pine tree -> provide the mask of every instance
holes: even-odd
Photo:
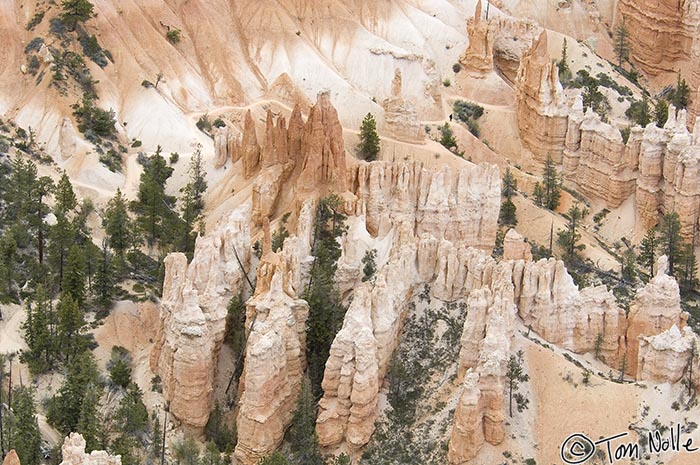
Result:
[[[108,244],[118,257],[123,260],[125,253],[133,243],[134,236],[133,231],[133,224],[131,218],[129,217],[127,203],[120,189],[117,189],[115,196],[109,201],[102,220],[102,225],[108,240]]]
[[[540,182],[536,182],[533,189],[533,195],[535,199],[535,202],[537,206],[544,207],[545,203],[545,197],[544,190],[541,183]]]
[[[84,398],[90,384],[97,385],[100,379],[99,372],[92,352],[84,351],[74,357],[69,358],[66,366],[67,370],[65,381],[55,396],[50,399],[48,407],[47,420],[53,426],[64,436],[76,430],[80,417]]]
[[[694,248],[688,243],[684,243],[681,247],[680,260],[677,272],[680,290],[685,294],[692,292],[698,285],[697,268],[697,260],[694,252]]]
[[[455,138],[452,130],[447,121],[444,125],[439,127],[441,134],[440,144],[449,150],[456,152],[458,148],[457,142]]]
[[[58,315],[58,325],[57,332],[58,342],[65,360],[68,361],[74,359],[76,355],[86,347],[83,338],[80,334],[81,329],[85,326],[84,314],[70,293],[66,293],[62,297],[58,305],[57,311]]]
[[[682,262],[682,241],[680,233],[681,229],[679,216],[677,212],[669,212],[664,215],[658,227],[659,247],[660,255],[666,255],[668,259],[668,271],[670,276],[676,276],[676,268],[677,264]]]
[[[289,465],[289,461],[284,455],[279,452],[275,452],[270,455],[260,460],[257,465]]]
[[[143,402],[143,393],[136,384],[132,383],[128,387],[126,395],[123,397],[115,414],[116,427],[120,433],[134,437],[146,431],[149,417],[147,410]]]
[[[648,268],[650,277],[654,277],[654,267],[658,253],[657,227],[653,227],[648,229],[644,237],[640,243],[640,251],[638,260],[641,265]]]
[[[96,264],[94,292],[96,298],[96,302],[99,307],[104,310],[108,309],[112,303],[116,288],[114,278],[115,270],[112,262],[112,258],[107,249],[106,241],[103,242],[102,252]]]
[[[100,400],[102,393],[102,388],[94,383],[89,383],[86,387],[84,395],[81,403],[78,421],[76,427],[76,431],[82,435],[86,442],[86,452],[104,449],[106,445],[104,441],[106,434],[103,428],[103,420],[99,412],[100,404]]]
[[[316,407],[309,383],[305,381],[302,384],[296,407],[291,424],[286,435],[294,458],[294,462],[309,465],[325,465],[325,461],[322,457],[315,430],[316,414]]]
[[[668,111],[669,109],[668,104],[665,100],[661,99],[656,103],[654,110],[654,118],[656,122],[656,126],[660,128],[664,127],[664,126],[668,119]]]
[[[168,245],[172,239],[173,230],[177,220],[174,210],[175,198],[165,193],[165,186],[173,171],[167,164],[165,160],[160,154],[160,145],[157,151],[148,159],[148,163],[140,177],[140,183],[136,201],[131,202],[130,209],[137,215],[136,224],[143,233],[149,246],[153,246],[157,243]]]
[[[37,413],[34,401],[34,393],[30,388],[24,387],[19,387],[14,390],[12,406],[11,429],[12,432],[10,440],[11,447],[15,449],[20,460],[23,465],[39,465],[43,459],[40,448],[41,444],[41,437],[36,417]]]
[[[510,200],[517,192],[517,181],[511,172],[510,168],[506,168],[506,171],[503,178],[502,183],[502,194],[505,198]]]
[[[27,318],[22,326],[23,333],[29,349],[28,351],[22,353],[21,360],[26,363],[33,374],[38,374],[43,373],[51,369],[55,355],[55,348],[52,336],[51,323],[51,301],[42,285],[38,285],[34,301],[27,304]]]
[[[189,169],[189,181],[182,191],[183,192],[181,212],[184,224],[182,244],[180,248],[191,258],[194,252],[195,238],[193,232],[197,223],[201,218],[201,214],[204,208],[204,204],[203,197],[207,187],[202,163],[201,150],[198,148],[193,155],[191,161]]]
[[[567,40],[568,39],[564,38],[562,46],[561,59],[558,63],[558,71],[560,82],[566,83],[571,80],[572,75],[571,70],[568,64],[568,45]]]
[[[677,83],[676,87],[673,92],[672,101],[673,104],[676,108],[676,110],[686,109],[689,101],[690,92],[690,88],[687,83],[685,79],[681,77],[679,72],[677,79]]]
[[[69,250],[63,277],[62,286],[62,291],[64,295],[70,294],[80,308],[82,308],[85,301],[86,264],[84,258],[83,251],[76,245],[72,245]]]
[[[509,226],[517,226],[516,206],[510,199],[506,199],[501,205],[499,215],[499,224]]]
[[[627,28],[625,19],[624,17],[618,25],[615,31],[613,48],[615,55],[618,59],[618,65],[621,69],[623,61],[627,61],[629,58],[631,50],[629,39],[629,32]]]
[[[15,295],[13,283],[14,283],[15,269],[17,265],[18,257],[18,246],[11,229],[7,229],[3,234],[0,240],[0,270],[3,274],[2,278],[2,282],[4,289],[4,294],[10,296]]]
[[[94,16],[94,6],[87,0],[63,0],[61,3],[62,11],[60,15],[61,21],[72,31],[76,29],[78,22],[85,22]]]
[[[380,151],[380,139],[376,130],[376,122],[374,117],[371,113],[367,113],[362,122],[360,129],[360,139],[357,150],[361,158],[367,161],[375,161]]]
[[[54,192],[55,202],[54,213],[58,216],[60,215],[67,216],[73,213],[78,205],[76,196],[73,189],[70,179],[65,171],[64,171],[61,176],[58,183],[55,188]]]
[[[566,229],[559,231],[557,241],[564,251],[564,256],[567,261],[575,260],[576,256],[576,251],[582,251],[586,246],[578,243],[581,238],[579,231],[580,223],[588,214],[588,210],[576,203],[573,204],[564,216],[567,220],[567,225]]]
[[[162,430],[157,410],[152,415],[152,424],[150,437],[151,439],[149,450],[151,459],[155,459],[160,457],[162,446]]]
[[[560,202],[561,190],[561,186],[554,161],[551,156],[547,156],[543,170],[543,181],[541,185],[543,201],[543,205],[550,210],[555,211]]]
[[[528,400],[517,396],[517,391],[519,387],[520,383],[528,381],[530,377],[523,371],[523,351],[521,350],[515,355],[511,355],[508,361],[506,377],[508,381],[509,405],[509,415],[513,417],[513,400],[515,397],[518,411],[522,411],[527,406]]]

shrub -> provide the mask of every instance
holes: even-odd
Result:
[[[454,73],[457,73],[461,71],[461,64],[459,63],[455,63],[452,68]]]
[[[106,67],[108,65],[108,61],[105,52],[99,44],[95,35],[81,34],[79,41],[81,45],[83,53],[102,68]]]
[[[28,54],[32,52],[38,52],[41,48],[41,47],[44,43],[44,39],[40,37],[37,37],[33,39],[26,45],[25,49],[25,53]]]
[[[42,22],[45,15],[45,11],[40,11],[42,12],[37,12],[32,18],[28,24],[27,23],[26,29],[30,31],[34,29],[36,26]]]
[[[470,119],[478,119],[482,116],[484,112],[484,108],[476,103],[468,102],[461,100],[456,100],[453,106],[453,110],[457,119],[461,121],[465,122]]]
[[[141,84],[144,88],[150,88],[154,87],[154,84],[148,80],[143,80]]]
[[[32,55],[29,60],[28,67],[28,72],[32,75],[36,75],[37,72],[40,66],[40,63],[38,59],[35,55]]]
[[[196,124],[197,127],[200,131],[207,132],[211,131],[212,127],[212,125],[208,118],[208,114],[205,113],[205,114],[201,116],[198,120]]]
[[[142,146],[142,141],[136,139],[132,141],[131,147],[133,148],[137,148]]]
[[[174,164],[178,162],[179,158],[179,153],[177,152],[172,152],[170,155],[170,159],[169,157],[170,164]]]
[[[99,161],[105,165],[110,171],[115,172],[121,172],[122,166],[122,162],[121,157],[114,149],[110,149],[105,153],[99,155]]]
[[[114,113],[112,110],[107,111],[95,106],[92,96],[83,93],[83,98],[81,104],[75,104],[71,106],[74,110],[74,115],[78,121],[78,128],[81,133],[88,135],[93,135],[99,137],[111,138],[115,135],[116,131],[115,125],[116,121]]]
[[[443,86],[446,87],[450,87],[451,85],[451,81],[448,79],[444,79],[443,82]]]
[[[212,125],[217,128],[219,128],[226,127],[226,123],[220,118],[216,118],[213,123]]]
[[[171,28],[166,34],[166,38],[170,43],[174,45],[178,44],[181,40],[181,32],[180,30],[176,28]]]

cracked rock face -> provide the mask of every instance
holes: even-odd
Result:
[[[245,206],[232,212],[211,234],[198,238],[192,262],[188,264],[185,255],[181,253],[169,254],[165,260],[165,276],[161,306],[161,320],[150,359],[151,370],[160,376],[163,382],[163,394],[170,403],[170,412],[185,424],[198,428],[205,426],[212,406],[215,372],[219,353],[224,336],[228,301],[242,290],[244,277],[238,259],[247,271],[250,264],[249,207]]]

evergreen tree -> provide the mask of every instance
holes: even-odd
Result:
[[[650,106],[649,99],[645,93],[641,101],[634,101],[626,111],[625,114],[628,118],[636,124],[644,128],[652,121],[652,111]]]
[[[151,459],[155,459],[160,457],[163,444],[162,441],[162,430],[159,417],[158,418],[158,413],[157,411],[152,414],[151,440],[149,450]]]
[[[86,442],[86,453],[95,450],[104,450],[107,444],[105,443],[106,435],[103,426],[103,420],[99,412],[100,404],[100,400],[102,393],[102,388],[94,383],[88,383],[81,403],[78,421],[76,427],[76,431],[82,435]]]
[[[68,360],[65,380],[58,392],[49,402],[47,416],[48,422],[58,430],[62,435],[66,436],[71,432],[76,430],[80,418],[84,398],[89,385],[98,385],[100,378],[99,372],[93,354],[89,351],[84,351]]]
[[[334,281],[337,262],[341,254],[341,249],[337,238],[346,232],[345,215],[340,212],[340,198],[335,194],[321,200],[317,208],[314,226],[314,237],[312,249],[314,261],[310,274],[310,281],[303,295],[309,306],[309,316],[307,320],[307,358],[313,393],[319,394],[323,373],[333,339],[340,328],[345,311]]]
[[[128,435],[123,434],[116,437],[108,449],[112,455],[120,455],[122,465],[140,465],[141,462],[136,451],[142,446],[136,438]]]
[[[375,161],[380,151],[380,139],[377,133],[376,126],[376,122],[374,117],[371,113],[367,113],[362,122],[360,129],[360,140],[357,149],[359,156],[366,161]]]
[[[112,350],[111,357],[107,364],[107,371],[108,369],[111,384],[118,387],[125,388],[129,387],[132,382],[132,360],[131,356],[127,350],[120,346],[113,346]]]
[[[362,281],[364,282],[370,280],[374,275],[376,271],[376,259],[377,253],[376,249],[370,249],[372,250],[367,250],[361,261],[363,268],[363,274]]]
[[[607,115],[611,108],[611,106],[607,98],[599,89],[599,82],[595,79],[591,79],[584,85],[584,89],[582,93],[583,104],[584,108],[590,108],[595,112],[600,115],[603,122],[607,121]]]
[[[653,227],[648,229],[644,237],[640,243],[640,251],[638,260],[641,265],[648,268],[650,277],[654,277],[654,267],[658,254],[658,249],[657,228]]]
[[[563,248],[566,261],[573,261],[576,257],[576,251],[582,251],[586,246],[578,243],[581,237],[579,232],[580,222],[588,215],[588,210],[576,203],[573,204],[564,216],[567,220],[567,225],[566,229],[559,231],[558,234],[557,243]]]
[[[85,343],[84,339],[80,334],[81,329],[85,326],[84,314],[70,293],[66,293],[62,297],[58,305],[57,311],[58,315],[58,325],[57,332],[58,342],[63,356],[66,361],[73,360],[77,354],[85,348]]]
[[[668,259],[668,271],[670,276],[676,276],[676,268],[677,264],[682,263],[682,241],[680,233],[681,229],[679,216],[677,212],[669,212],[664,215],[658,227],[659,247],[660,255],[666,255]]]
[[[568,64],[568,45],[567,40],[568,39],[564,38],[562,46],[561,59],[558,63],[558,71],[560,82],[564,84],[571,80],[572,76],[571,70]]]
[[[513,226],[517,225],[516,207],[514,203],[510,199],[506,199],[501,205],[499,215],[499,224],[509,226]]]
[[[196,442],[192,437],[189,436],[184,439],[172,444],[172,453],[178,465],[198,465],[199,453],[199,449]]]
[[[54,192],[55,202],[54,213],[58,216],[60,215],[67,216],[74,212],[78,204],[76,195],[75,194],[70,179],[65,171],[64,171],[61,176],[58,183],[55,188]]]
[[[193,232],[197,223],[201,218],[201,214],[204,208],[204,202],[203,197],[207,188],[202,161],[201,150],[198,148],[193,155],[191,161],[189,169],[189,181],[182,191],[183,194],[181,212],[184,225],[181,249],[191,258],[194,252],[195,236]]]
[[[233,433],[226,423],[223,410],[221,408],[217,401],[211,413],[208,421],[205,427],[205,435],[210,444],[214,444],[216,446],[217,452],[231,452],[236,441]]]
[[[4,288],[4,294],[11,296],[15,295],[13,283],[14,283],[15,269],[17,265],[18,257],[18,246],[13,234],[12,228],[5,231],[0,239],[0,270],[2,273],[1,282]]]
[[[452,130],[447,121],[444,125],[439,127],[441,134],[440,144],[449,150],[456,152],[458,148],[457,142],[455,138]]]
[[[510,200],[517,192],[517,181],[511,172],[510,168],[506,168],[506,171],[503,178],[502,183],[502,194],[505,198]]]
[[[134,236],[133,231],[133,225],[128,213],[127,203],[120,189],[117,189],[115,196],[109,201],[102,220],[102,225],[105,231],[108,241],[109,246],[119,258],[123,260],[125,254],[128,249],[133,243]]]
[[[46,372],[52,368],[55,355],[55,349],[52,334],[51,300],[42,285],[38,285],[34,301],[27,302],[27,318],[22,326],[23,334],[29,350],[22,353],[21,360],[26,363],[33,374],[38,374]]]
[[[518,411],[520,412],[527,407],[528,400],[521,396],[518,396],[517,391],[519,387],[520,383],[528,381],[530,377],[523,371],[523,351],[521,350],[515,355],[511,355],[508,361],[506,377],[508,381],[509,403],[509,413],[512,418],[513,414],[513,399],[515,399]]]
[[[62,291],[64,295],[70,295],[79,307],[82,308],[85,301],[85,289],[86,267],[83,252],[77,245],[72,245],[69,250],[62,282]]]
[[[12,433],[10,440],[11,447],[15,449],[22,465],[39,465],[43,458],[40,450],[41,438],[36,416],[36,410],[34,400],[34,393],[30,388],[24,387],[17,387],[13,393],[11,428]]]
[[[87,0],[63,0],[61,3],[62,11],[60,15],[61,20],[71,31],[76,29],[78,22],[85,22],[94,16],[94,6]]]
[[[165,193],[165,186],[173,171],[167,164],[165,160],[160,154],[160,145],[157,151],[148,159],[148,163],[140,177],[140,183],[136,201],[131,202],[130,208],[137,216],[136,221],[137,225],[144,235],[149,246],[153,246],[157,243],[168,245],[172,239],[173,230],[177,220],[174,210],[175,198]]]
[[[541,185],[543,201],[543,205],[550,210],[556,210],[560,202],[561,190],[561,186],[554,161],[551,156],[547,156],[543,170],[543,181]]]
[[[624,17],[615,30],[613,48],[615,55],[618,59],[618,65],[621,69],[623,61],[629,60],[631,49],[629,38],[629,32],[627,28],[625,19]]]
[[[694,252],[694,248],[688,243],[684,243],[681,248],[681,262],[679,262],[678,275],[679,286],[682,292],[685,294],[692,292],[698,285],[697,268],[697,260]]]
[[[120,433],[134,437],[145,432],[147,428],[149,419],[147,410],[143,402],[143,393],[136,384],[132,383],[128,387],[126,395],[123,397],[115,414],[116,425]]]
[[[541,183],[540,182],[536,182],[533,189],[533,195],[535,199],[535,202],[537,206],[544,207],[545,203],[545,197],[544,190]]]
[[[305,381],[302,384],[294,415],[286,436],[289,442],[293,457],[295,463],[307,465],[325,465],[325,461],[321,454],[315,430],[316,416],[316,407],[309,383]]]
[[[113,276],[115,272],[111,256],[107,250],[106,241],[103,242],[102,252],[96,264],[94,292],[97,304],[101,309],[106,310],[111,306],[116,289]]]
[[[668,104],[665,100],[659,99],[655,106],[654,113],[654,118],[656,122],[657,127],[663,128],[668,119],[668,108],[669,110]]]
[[[686,109],[689,102],[690,92],[690,88],[687,83],[685,79],[681,77],[679,72],[677,79],[677,83],[676,87],[673,92],[672,98],[672,102],[676,109],[677,110]]]

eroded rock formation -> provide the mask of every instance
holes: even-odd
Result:
[[[272,453],[281,444],[286,429],[291,421],[299,392],[306,363],[306,321],[308,314],[308,303],[296,297],[285,258],[271,250],[269,222],[265,219],[265,237],[262,256],[258,269],[255,295],[247,302],[246,325],[249,334],[247,342],[244,368],[240,383],[241,388],[240,407],[237,419],[238,440],[234,454],[243,464],[253,464]]]
[[[163,394],[170,403],[170,412],[182,422],[193,427],[203,427],[207,422],[211,408],[218,355],[224,336],[228,301],[243,291],[244,274],[241,265],[247,270],[250,265],[250,237],[249,232],[250,210],[248,205],[233,211],[212,233],[197,239],[193,260],[188,265],[186,256],[181,253],[170,253],[165,260],[165,276],[161,306],[161,321],[150,359],[151,370],[160,376],[163,382]]]
[[[20,465],[20,461],[18,456],[15,450],[13,449],[8,452],[8,453],[5,457],[2,463],[2,465]]]
[[[384,109],[385,124],[385,128],[393,138],[407,142],[418,143],[422,143],[425,138],[425,132],[418,115],[418,111],[412,103],[407,101],[402,95],[402,79],[401,72],[397,67],[392,84],[392,95],[383,101],[382,105]]]
[[[120,455],[112,456],[105,451],[93,451],[89,453],[85,453],[86,445],[85,439],[78,433],[71,433],[66,437],[62,446],[62,460],[61,465],[121,465],[121,459]]]
[[[559,79],[557,66],[551,62],[547,49],[547,38],[546,31],[544,31],[521,62],[516,81],[516,112],[521,142],[533,154],[535,161],[544,162],[549,155],[556,163],[561,163],[568,125],[567,116],[569,111]]]
[[[655,276],[647,285],[638,292],[631,303],[628,318],[628,327],[626,335],[626,373],[633,377],[637,377],[637,369],[640,358],[639,348],[641,336],[655,336],[675,326],[683,329],[689,316],[681,310],[679,289],[675,279],[667,275],[667,258],[663,256],[657,260]]]
[[[464,54],[460,57],[460,62],[468,74],[473,77],[482,77],[493,71],[493,39],[494,33],[488,21],[482,19],[482,2],[479,0],[476,6],[474,17],[467,20],[467,30],[469,38],[469,44],[467,49]]]
[[[353,214],[366,216],[367,230],[373,235],[382,237],[389,232],[393,225],[406,222],[413,226],[414,236],[418,237],[425,233],[461,244],[491,250],[494,244],[500,200],[500,175],[496,166],[490,165],[467,165],[457,170],[446,167],[436,172],[427,169],[420,163],[401,163],[374,162],[360,165],[351,173],[350,186],[355,186],[353,192],[357,200],[351,208]]]
[[[669,382],[674,383],[678,382],[685,377],[689,377],[689,372],[691,368],[697,372],[700,361],[700,339],[689,327],[685,327],[682,331],[675,325],[669,329],[655,336],[639,338],[639,350],[637,379],[661,383]],[[693,385],[697,389],[700,385],[700,379],[696,376],[692,376]]]
[[[503,249],[503,260],[518,260],[531,261],[533,258],[530,244],[526,242],[524,238],[514,229],[511,228],[506,234],[504,238]]]

